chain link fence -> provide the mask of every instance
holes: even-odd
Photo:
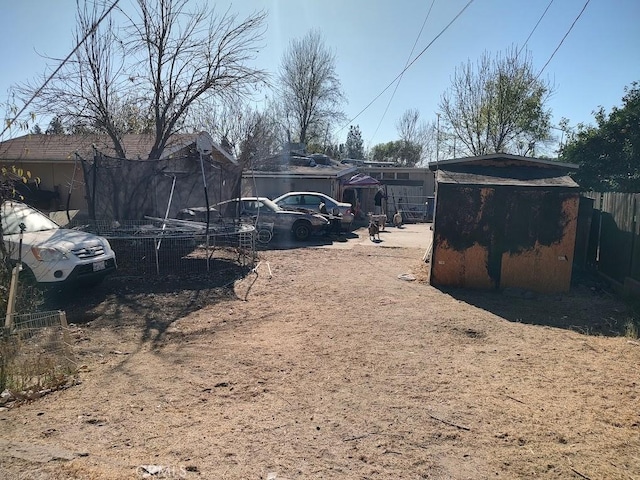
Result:
[[[70,226],[105,237],[109,242],[116,255],[117,267],[116,275],[131,276],[205,274],[214,272],[225,264],[232,263],[242,267],[253,267],[256,259],[255,243],[256,239],[256,229],[250,225],[230,223],[210,225],[208,231],[206,224],[182,220],[149,218],[148,220],[115,222],[101,221],[93,221]]]

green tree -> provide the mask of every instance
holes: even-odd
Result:
[[[364,159],[364,145],[359,125],[354,126],[350,126],[345,145],[346,151],[346,158],[359,159]]]
[[[464,145],[465,154],[482,155],[493,153],[510,153],[524,155],[534,155],[537,146],[550,140],[550,110],[545,106],[553,89],[549,83],[540,79],[535,71],[529,54],[521,55],[513,48],[492,58],[486,52],[474,66],[470,61],[456,69],[449,90],[442,95],[439,108],[443,119],[443,128],[452,134],[447,137],[454,138]]]
[[[422,148],[419,144],[402,140],[398,140],[376,145],[372,148],[372,158],[376,161],[382,161],[393,162],[399,165],[412,167],[420,162]]]
[[[640,192],[640,83],[636,81],[624,89],[625,93],[622,99],[622,106],[613,108],[608,115],[601,106],[595,113],[596,126],[579,125],[576,133],[572,135],[561,151],[561,161],[579,164],[579,169],[573,176],[583,190],[628,192]]]
[[[406,162],[412,166],[428,161],[431,157],[435,156],[436,142],[436,127],[434,123],[426,123],[420,120],[420,114],[418,109],[407,109],[397,122],[396,127],[398,135],[404,146],[407,153],[411,152],[411,155],[405,155],[410,162]],[[414,156],[419,148],[419,158],[416,162]]]

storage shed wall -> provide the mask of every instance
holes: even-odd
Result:
[[[498,288],[517,287],[542,292],[559,292],[569,290],[574,250],[579,199],[577,190],[560,188],[465,185],[443,183],[438,186],[436,213],[434,225],[434,241],[431,262],[431,283],[438,286],[449,286],[473,288]]]

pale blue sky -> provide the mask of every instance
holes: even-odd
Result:
[[[314,27],[320,30],[327,46],[335,52],[338,72],[348,103],[344,106],[347,117],[351,120],[392,81],[404,67],[433,0],[229,0],[216,2],[217,8],[235,11],[244,16],[258,9],[268,10],[268,29],[265,36],[265,46],[256,57],[256,66],[276,73],[283,52],[291,39],[301,37]],[[394,88],[390,88],[352,123],[359,125],[367,146],[396,139],[396,122],[405,110],[416,107],[424,120],[435,120],[441,95],[448,87],[455,67],[468,60],[476,61],[484,51],[494,53],[523,44],[548,4],[550,0],[475,0],[456,22],[407,70],[385,116],[383,114]],[[556,91],[549,104],[556,122],[566,116],[572,125],[594,122],[592,112],[601,105],[607,109],[620,104],[624,87],[640,79],[640,0],[591,0],[582,16],[542,74],[555,84]],[[3,66],[0,78],[0,100],[5,100],[9,85],[36,77],[44,71],[48,63],[41,55],[63,58],[73,49],[72,32],[75,22],[75,0],[0,0],[0,27],[4,40],[0,45],[0,58]],[[555,0],[527,45],[538,70],[547,62],[585,4],[586,0]],[[436,0],[415,49],[412,59],[429,44],[466,4],[468,0]],[[349,123],[337,135],[338,141],[345,141]],[[120,0],[120,6],[127,9],[132,0]],[[50,69],[57,65],[49,62]]]

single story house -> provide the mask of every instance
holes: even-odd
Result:
[[[168,213],[173,216],[182,208],[205,205],[205,182],[210,204],[239,195],[240,169],[234,157],[214,142],[209,134],[203,132],[195,134],[179,134],[172,137],[159,160],[146,160],[155,139],[150,135],[124,135],[122,141],[127,158],[117,158],[108,137],[100,135],[62,135],[30,134],[0,142],[0,165],[7,167],[14,166],[40,179],[38,184],[29,185],[32,191],[38,190],[52,192],[49,205],[37,205],[44,210],[74,210],[93,219],[138,219],[145,215],[161,217]]]
[[[341,184],[347,181],[357,172],[357,168],[351,165],[343,164],[324,155],[318,154],[307,155],[293,151],[287,151],[262,160],[252,169],[242,172],[242,196],[260,196],[267,197],[272,199],[285,193],[293,191],[311,191],[323,193],[341,201]]]
[[[405,222],[415,222],[431,221],[431,217],[435,188],[435,174],[427,167],[410,167],[396,166],[379,162],[365,162],[357,170],[376,179],[384,186],[387,198],[383,208],[389,219],[398,211],[402,213]]]
[[[366,212],[373,212],[374,196],[378,187],[382,186],[385,190],[387,198],[383,207],[389,219],[397,211],[402,211],[407,221],[415,220],[420,221],[427,220],[428,202],[432,199],[435,187],[434,174],[429,168],[401,167],[388,163],[347,160],[340,162],[321,154],[306,154],[303,149],[287,150],[283,153],[262,160],[252,169],[242,173],[242,192],[244,196],[263,196],[273,198],[291,191],[314,191],[324,193],[340,201],[352,203],[354,210],[361,211],[366,217]]]

